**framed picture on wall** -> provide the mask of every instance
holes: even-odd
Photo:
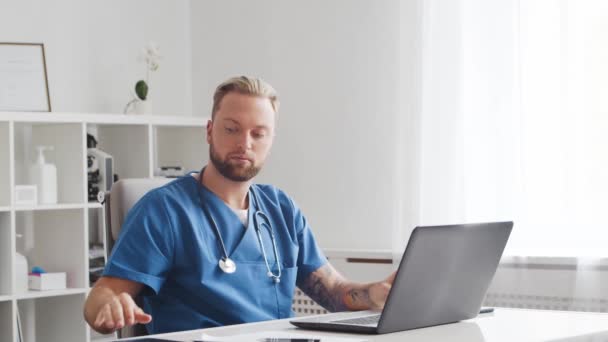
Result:
[[[51,112],[51,107],[45,57],[44,45],[40,43],[6,43],[0,42],[0,111],[28,111]]]

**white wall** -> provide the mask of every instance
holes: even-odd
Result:
[[[192,2],[193,108],[195,115],[208,115],[211,107],[211,96],[216,85],[228,77],[243,74],[260,76],[270,82],[280,93],[281,105],[277,136],[270,160],[257,181],[272,183],[286,190],[303,209],[323,248],[392,249],[391,230],[400,223],[398,206],[404,205],[399,197],[402,192],[401,174],[399,158],[403,117],[399,111],[403,101],[400,97],[400,35],[409,25],[400,22],[400,0],[371,1],[359,0],[315,1],[299,2],[274,0],[270,1],[254,1]]]
[[[189,1],[157,0],[113,0],[103,1],[57,0],[50,1],[40,0],[0,0],[0,42],[43,42],[45,46],[52,110],[60,112],[122,113],[125,104],[130,100],[132,85],[145,75],[145,66],[135,59],[141,48],[150,41],[155,41],[159,44],[163,58],[159,70],[151,76],[149,97],[153,114],[191,114],[190,44]]]
[[[406,113],[417,108],[409,103],[415,98],[417,58],[414,45],[400,43],[400,38],[415,39],[417,26],[415,13],[417,1],[381,0],[350,0],[295,2],[274,0],[254,1],[200,1],[142,0],[91,2],[72,0],[32,0],[18,1],[0,0],[0,41],[45,42],[53,111],[120,113],[130,96],[131,86],[144,72],[143,64],[136,61],[136,56],[142,46],[151,40],[158,42],[164,57],[158,72],[153,75],[150,94],[153,114],[209,115],[213,90],[218,83],[233,75],[248,74],[263,77],[278,89],[282,104],[276,143],[267,166],[258,180],[274,184],[284,189],[300,204],[324,248],[389,249],[395,246],[391,235],[410,220],[403,218],[404,190],[410,191],[415,184],[402,181],[413,172],[405,155],[411,152],[408,143],[416,140],[403,136],[403,126],[414,127]]]

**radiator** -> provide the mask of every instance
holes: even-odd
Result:
[[[292,309],[294,312],[296,317],[324,314],[329,312],[311,299],[298,288],[296,288],[293,299],[292,304]]]
[[[488,293],[484,302],[484,306],[534,309],[549,310],[579,311],[594,312],[608,312],[608,299],[602,298],[561,297],[557,296],[528,295],[513,293]]]
[[[579,263],[573,258],[554,258],[532,257],[525,258],[505,257],[501,262],[486,296],[484,304],[488,306],[554,310],[598,312],[608,312],[608,266],[605,261],[597,261],[593,263]]]

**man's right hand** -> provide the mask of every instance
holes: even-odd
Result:
[[[101,307],[92,326],[96,331],[114,331],[121,328],[139,323],[146,324],[152,320],[152,316],[146,313],[137,305],[129,294],[123,292]]]
[[[88,296],[84,309],[84,315],[86,320],[93,329],[103,334],[111,333],[121,328],[139,323],[146,324],[152,320],[152,316],[146,313],[137,305],[133,299],[143,288],[142,284],[128,280],[110,277],[103,277],[98,280]]]

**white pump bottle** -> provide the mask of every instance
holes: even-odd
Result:
[[[45,162],[44,153],[45,150],[53,150],[54,146],[38,146],[36,147],[38,154],[36,162],[30,169],[30,176],[33,184],[37,185],[39,204],[53,204],[57,203],[57,171],[55,165]]]

